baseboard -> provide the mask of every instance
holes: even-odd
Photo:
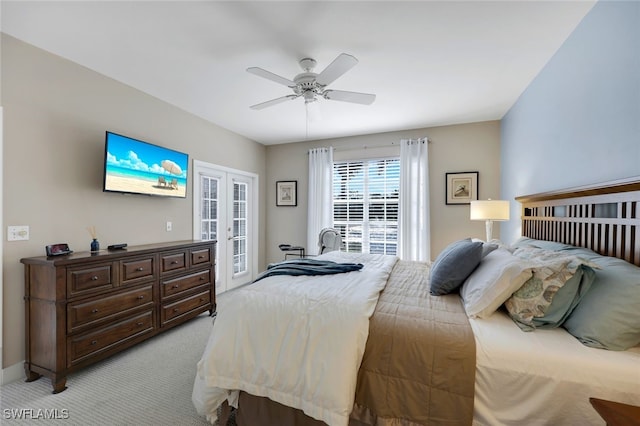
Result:
[[[1,370],[0,375],[0,384],[2,385],[6,384],[26,378],[24,371],[24,362],[20,362],[8,367]]]

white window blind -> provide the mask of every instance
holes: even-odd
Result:
[[[339,230],[343,239],[343,251],[379,254],[396,254],[398,241],[398,209],[400,174],[400,162],[398,158],[355,161],[334,162],[333,173],[334,228]]]

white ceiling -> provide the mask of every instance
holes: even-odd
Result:
[[[1,31],[61,56],[163,100],[225,128],[264,144],[290,142],[501,119],[596,1],[321,1],[251,1],[109,1],[40,2],[4,0],[1,5]],[[318,73],[343,51],[357,57],[360,62],[328,88],[377,94],[376,102],[369,106],[324,100],[314,103],[313,121],[307,122],[304,101],[300,98],[256,112],[248,106],[292,93],[288,88],[244,71],[254,65],[290,79],[301,71],[297,61],[305,56],[316,59]]]

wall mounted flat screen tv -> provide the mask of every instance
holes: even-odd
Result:
[[[184,198],[186,197],[188,162],[188,154],[183,153],[107,131],[105,139],[105,153],[103,191]]]

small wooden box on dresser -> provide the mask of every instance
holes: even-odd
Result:
[[[129,247],[122,250],[77,253],[58,257],[37,257],[20,259],[25,267],[25,289],[26,341],[25,370],[28,382],[35,380],[43,375],[51,379],[54,394],[66,390],[66,377],[70,373],[112,355],[194,317],[208,310],[212,316],[216,309],[215,292],[215,241],[182,241]]]

